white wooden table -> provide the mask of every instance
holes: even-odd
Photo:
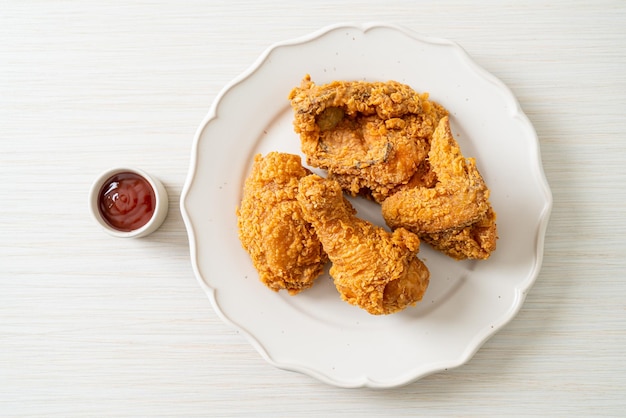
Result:
[[[514,1],[316,1],[128,1],[124,2],[7,0],[0,7],[0,416],[349,416],[622,415],[626,413],[626,272],[626,3],[619,1],[518,2]],[[476,61],[511,87],[539,134],[545,170],[555,201],[546,239],[543,268],[518,317],[486,343],[467,365],[391,390],[337,389],[300,374],[279,370],[266,363],[245,339],[219,319],[192,274],[186,233],[177,204],[187,173],[193,134],[222,87],[249,67],[271,43],[302,36],[329,24],[348,21],[394,23],[422,33],[459,42]],[[136,165],[162,179],[170,195],[170,214],[159,231],[144,240],[120,240],[103,234],[87,212],[87,192],[94,177],[112,165]]]

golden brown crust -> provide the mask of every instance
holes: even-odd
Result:
[[[403,188],[385,200],[382,204],[383,216],[390,227],[405,226],[418,233],[429,233],[467,226],[481,218],[487,212],[489,192],[472,159],[466,160],[452,135],[447,116],[441,121],[433,136],[429,153],[429,163],[438,180],[434,187],[417,187]]]
[[[460,229],[454,229],[428,234],[422,234],[422,239],[438,250],[456,259],[487,259],[496,248],[497,235],[496,216],[494,210],[490,207],[485,215],[476,222]]]
[[[418,94],[408,86],[397,82],[336,81],[323,85],[315,85],[307,75],[299,87],[293,89],[289,96],[294,113],[294,130],[300,135],[302,151],[307,157],[308,165],[327,170],[330,176],[341,184],[342,188],[353,196],[365,193],[380,202],[396,187],[409,182],[427,156],[430,138],[438,122],[447,112],[442,106],[428,100],[428,94]]]
[[[489,202],[489,190],[478,170],[473,159],[465,159],[451,132],[448,117],[443,117],[433,135],[428,160],[432,171],[438,179],[432,188],[423,186],[401,188],[382,203],[382,215],[391,228],[404,227],[414,232],[435,248],[457,259],[470,258],[486,259],[494,249],[497,236],[494,212]]]
[[[299,156],[276,152],[256,156],[251,172],[245,183],[242,201],[237,210],[239,235],[242,245],[249,254],[262,282],[274,291],[285,289],[293,295],[311,286],[329,260],[333,262],[330,273],[342,298],[374,315],[395,313],[421,300],[430,280],[428,268],[417,257],[421,240],[454,259],[487,259],[495,249],[497,238],[496,215],[489,201],[490,192],[472,159],[465,159],[452,134],[446,109],[428,99],[428,94],[418,94],[406,85],[393,81],[383,83],[356,81],[338,81],[318,86],[307,75],[289,96],[294,113],[294,128],[300,137],[302,150],[311,166],[327,170],[328,179],[315,175],[303,167]],[[356,217],[356,211],[343,195],[344,191],[354,196],[360,195],[381,203],[383,216],[393,233]]]
[[[243,197],[237,212],[239,237],[243,247],[249,254],[262,282],[274,291],[285,289],[291,294],[295,294],[311,286],[316,278],[322,273],[327,257],[311,225],[303,218],[301,209],[296,200],[299,179],[311,173],[302,166],[300,157],[296,155],[273,152],[263,157],[259,155],[255,156],[254,163],[250,174],[245,182]]]
[[[420,239],[414,234],[401,228],[391,233],[383,229],[357,217],[353,208],[343,196],[341,188],[336,181],[324,179],[314,174],[301,179],[297,198],[302,208],[305,219],[313,225],[322,244],[332,263],[330,273],[341,296],[347,302],[358,306],[375,315],[395,313],[421,300],[429,282],[429,271],[416,255],[419,250]]]

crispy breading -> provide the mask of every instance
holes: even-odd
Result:
[[[289,96],[294,113],[294,130],[300,137],[302,150],[311,166],[327,170],[330,177],[339,182],[343,189],[353,195],[366,194],[380,202],[397,186],[409,183],[428,154],[429,140],[439,120],[448,113],[443,107],[429,100],[427,93],[419,94],[408,86],[397,82],[336,81],[323,85],[316,85],[307,74],[299,87],[293,89]]]
[[[256,154],[251,172],[245,182],[242,201],[237,211],[239,237],[243,247],[249,254],[262,282],[274,291],[285,289],[291,294],[295,294],[311,286],[316,278],[321,274],[328,259],[311,225],[303,217],[301,208],[296,199],[298,189],[299,179],[311,173],[302,166],[300,156],[276,152],[271,152],[264,157]]]
[[[496,248],[497,235],[496,216],[495,211],[490,207],[483,217],[476,222],[470,225],[460,229],[452,229],[440,232],[421,235],[422,239],[436,249],[456,259],[487,259]]]
[[[326,170],[329,178],[324,179],[304,167],[299,156],[277,152],[255,156],[253,167],[245,183],[242,201],[237,210],[239,235],[242,245],[249,254],[262,282],[274,291],[285,289],[293,295],[311,286],[328,261],[332,261],[330,272],[339,293],[344,300],[375,315],[388,314],[400,311],[422,299],[430,280],[428,268],[417,256],[421,240],[455,259],[486,259],[495,251],[497,238],[496,215],[489,201],[490,192],[472,158],[466,159],[452,134],[447,110],[428,99],[428,93],[418,94],[406,85],[396,82],[337,81],[318,87],[308,76],[288,95],[294,112],[294,128],[300,137],[302,150],[309,165]],[[344,196],[344,191],[354,196],[363,195],[381,204],[382,215],[392,232],[359,218],[354,208]]]
[[[402,187],[382,203],[382,213],[385,220],[391,228],[404,227],[419,235],[422,239],[450,256],[460,259],[467,258],[486,259],[494,249],[497,236],[494,212],[489,201],[489,190],[477,168],[474,159],[465,159],[451,131],[448,117],[443,117],[433,135],[428,156],[430,167],[437,179],[433,187]]]
[[[422,298],[429,282],[429,270],[416,255],[419,250],[420,240],[416,235],[402,228],[398,229],[391,233],[382,228],[357,217],[352,206],[344,197],[340,184],[313,174],[301,179],[297,199],[302,208],[305,219],[313,225],[322,244],[332,263],[330,274],[342,298],[349,303],[358,306],[375,315],[394,313],[414,304]]]

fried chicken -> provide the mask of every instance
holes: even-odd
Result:
[[[456,259],[487,259],[496,248],[497,235],[496,218],[495,212],[490,206],[487,213],[476,222],[468,226],[458,229],[452,229],[440,232],[421,235],[422,239],[436,249]]]
[[[344,196],[339,183],[313,174],[301,179],[297,199],[302,208],[304,218],[313,225],[319,239],[332,263],[330,274],[342,298],[349,303],[361,307],[371,314],[377,315],[397,312],[421,300],[429,282],[429,270],[416,256],[419,250],[420,240],[416,235],[402,228],[398,228],[392,233],[357,217],[353,208]]]
[[[311,173],[302,165],[300,156],[276,152],[271,152],[264,157],[256,154],[251,172],[245,182],[242,200],[237,210],[239,237],[243,247],[249,254],[255,267],[259,273],[259,278],[266,286],[275,291],[285,289],[291,294],[295,294],[311,286],[316,278],[321,274],[328,259],[310,223],[305,220],[300,206],[296,200],[299,179]]]
[[[427,156],[430,138],[439,121],[448,112],[441,106],[428,100],[428,94],[419,94],[406,85],[396,82],[335,81],[325,85],[315,85],[307,74],[299,87],[293,89],[289,96],[294,113],[294,129],[300,136],[302,152],[306,155],[308,164],[328,171],[330,177],[338,181],[344,190],[352,195],[364,194],[381,203],[395,187],[408,183],[414,176]]]
[[[451,132],[448,116],[442,118],[433,134],[428,155],[428,162],[437,179],[433,187],[409,187],[401,188],[382,202],[382,213],[385,220],[391,228],[403,227],[417,234],[424,240],[437,249],[457,259],[471,258],[486,259],[495,248],[497,236],[494,212],[489,202],[489,190],[477,168],[474,159],[465,159]]]

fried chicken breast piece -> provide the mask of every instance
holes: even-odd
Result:
[[[303,210],[304,218],[313,225],[322,244],[332,263],[330,274],[342,298],[349,303],[361,307],[372,315],[390,314],[404,309],[421,300],[429,283],[430,274],[427,268],[416,255],[419,250],[420,240],[416,235],[402,228],[398,229],[391,233],[382,228],[357,217],[353,207],[345,198],[339,183],[313,174],[301,179],[297,199]]]
[[[259,154],[255,156],[253,166],[244,186],[242,201],[236,211],[238,222],[238,233],[242,246],[249,254],[254,266],[258,271],[260,281],[275,292],[285,288],[292,295],[312,286],[316,278],[321,274],[328,259],[318,238],[310,223],[305,220],[300,206],[296,199],[300,179],[310,174],[309,170],[302,166],[300,156],[286,153],[272,152],[263,157]]]
[[[343,189],[352,195],[365,194],[379,202],[389,195],[392,189],[409,182],[427,156],[430,138],[439,120],[448,113],[443,107],[429,100],[427,93],[419,94],[408,86],[397,82],[336,81],[323,85],[316,85],[307,74],[299,87],[292,89],[289,97],[294,113],[294,131],[300,135],[302,153],[306,155],[308,164],[328,171],[330,177],[339,182]]]
[[[437,178],[433,187],[411,187],[401,188],[382,202],[382,215],[388,225],[392,228],[402,227],[410,230],[437,249],[457,259],[471,258],[486,259],[494,249],[497,236],[494,211],[489,202],[489,190],[477,168],[474,159],[465,159],[451,132],[448,116],[442,118],[433,135],[428,156],[430,168]]]

